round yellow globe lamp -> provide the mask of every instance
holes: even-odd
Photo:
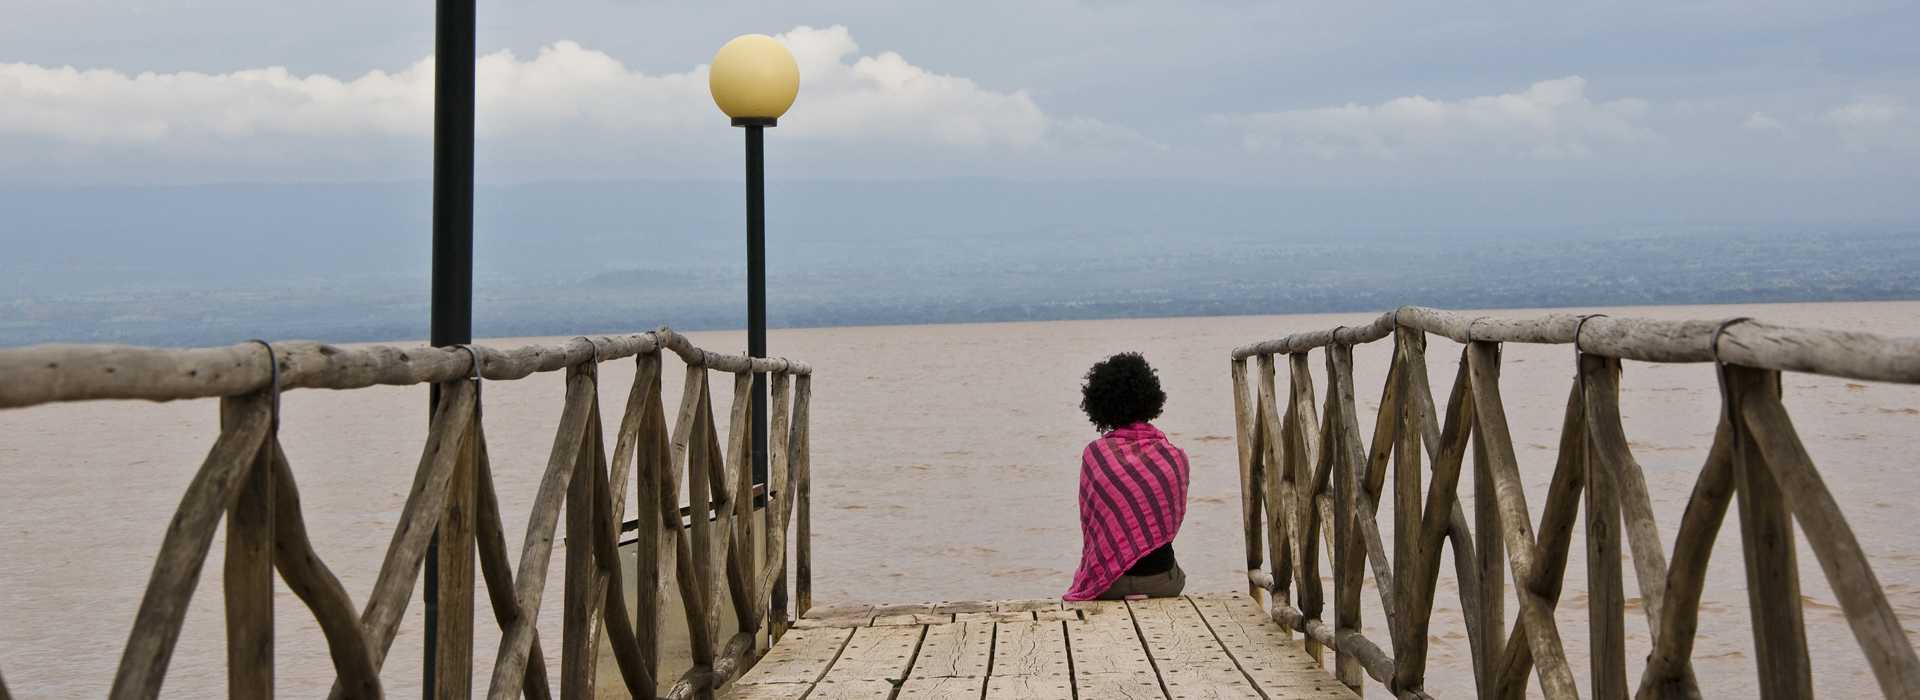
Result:
[[[790,107],[796,98],[799,85],[799,71],[792,53],[777,40],[763,34],[746,34],[729,41],[715,55],[710,68],[709,88],[716,105],[733,120],[736,126],[772,126]]]
[[[746,34],[729,41],[715,55],[709,69],[709,88],[716,105],[745,133],[748,324],[748,352],[751,357],[766,358],[765,202],[764,133],[793,105],[799,86],[799,70],[793,55],[783,44],[764,34]],[[755,372],[752,381],[752,479],[755,484],[768,484],[768,423],[765,373]]]

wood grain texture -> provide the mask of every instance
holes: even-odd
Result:
[[[1262,565],[1262,533],[1259,495],[1261,491],[1256,461],[1268,438],[1261,431],[1255,408],[1249,405],[1249,392],[1247,382],[1246,363],[1237,357],[1231,362],[1231,376],[1241,494],[1243,537],[1247,571],[1259,570]],[[1264,593],[1256,588],[1250,590],[1251,595],[1259,596]]]
[[[471,698],[474,618],[476,479],[477,430],[470,428],[472,434],[463,443],[448,486],[448,494],[432,550],[437,558],[437,601],[434,671],[434,693],[439,698]],[[473,421],[480,420],[476,409]]]
[[[1499,391],[1498,350],[1492,343],[1477,342],[1471,346],[1468,355],[1476,409],[1478,434],[1484,437],[1488,469],[1498,510],[1498,521],[1514,580],[1523,584],[1516,587],[1521,621],[1527,628],[1527,645],[1539,670],[1538,676],[1542,692],[1550,698],[1570,698],[1578,694],[1552,613],[1552,604],[1534,585],[1540,556]]]
[[[189,484],[163,538],[109,695],[116,700],[156,699],[215,531],[240,488],[240,483],[267,438],[270,422],[271,398],[259,395],[227,400],[223,413],[232,417]]]
[[[869,627],[856,629],[837,660],[825,675],[825,681],[882,681],[903,679],[910,668],[924,631],[922,627]]]
[[[373,662],[369,644],[351,599],[338,579],[315,552],[307,533],[294,477],[283,450],[276,440],[271,444],[273,459],[275,566],[288,587],[308,606],[327,641],[330,656],[345,697],[355,699],[384,697],[377,670]]]
[[[915,678],[944,677],[986,677],[994,650],[994,626],[990,623],[953,623],[928,626],[910,675]]]
[[[1060,622],[1022,621],[994,623],[993,661],[991,674],[995,676],[1070,676],[1070,667],[1064,627]]]
[[[1241,358],[1258,354],[1295,353],[1339,343],[1354,344],[1375,341],[1391,333],[1396,324],[1447,337],[1457,342],[1479,341],[1572,344],[1576,333],[1584,351],[1613,358],[1672,363],[1708,363],[1717,360],[1713,339],[1723,320],[1662,320],[1622,317],[1592,317],[1582,327],[1580,314],[1554,314],[1538,318],[1483,317],[1423,307],[1406,306],[1378,317],[1369,325],[1306,332],[1235,348],[1231,356]],[[1878,381],[1920,383],[1920,338],[1887,336],[1869,333],[1778,326],[1758,321],[1748,321],[1726,327],[1719,342],[1718,359],[1739,366]]]
[[[592,408],[597,402],[597,391],[592,377],[584,370],[576,369],[569,372],[565,405],[546,467],[536,491],[515,580],[515,607],[522,615],[503,632],[487,694],[491,700],[509,700],[523,688],[538,613],[541,607],[559,512],[570,487],[575,468],[588,436],[587,424]]]
[[[478,359],[481,379],[512,380],[543,372],[612,360],[666,349],[676,353],[689,365],[730,372],[751,370],[806,376],[812,371],[805,363],[778,358],[753,358],[706,351],[672,330],[664,328],[653,332],[610,336],[579,337],[565,342],[499,349],[476,345],[471,356],[461,347],[397,347],[380,345],[346,348],[308,341],[275,341],[273,358],[267,357],[258,343],[248,342],[223,347],[182,349],[99,345],[40,345],[0,350],[0,391],[0,409],[55,402],[103,399],[140,399],[156,401],[237,396],[270,390],[276,362],[282,390],[305,388],[351,389],[382,385],[398,386],[450,382],[474,376],[474,360]]]
[[[383,663],[415,586],[433,533],[444,511],[450,482],[463,450],[463,443],[471,426],[476,399],[471,382],[457,381],[442,386],[440,403],[436,410],[409,495],[361,617],[369,639],[376,668]],[[336,685],[330,697],[338,698],[344,690]]]
[[[1806,642],[1794,531],[1786,495],[1760,450],[1743,411],[1732,416],[1735,425],[1734,480],[1739,513],[1749,602],[1762,699],[1812,697],[1811,671]],[[1745,406],[1753,394],[1778,395],[1778,374],[1727,367],[1725,375],[1734,406]]]
[[[978,700],[983,695],[986,678],[982,676],[951,676],[923,677],[916,675],[905,682],[894,697],[898,699],[931,700]]]
[[[846,628],[825,628],[803,629],[797,628],[786,635],[750,670],[738,680],[735,687],[758,684],[810,684],[819,680],[838,657],[854,631]]]
[[[277,438],[269,437],[266,445],[257,450],[244,473],[235,498],[227,508],[223,581],[227,637],[228,697],[273,698],[274,692],[273,542],[274,538],[273,441]],[[223,415],[239,409],[234,402],[223,402]]]
[[[1752,437],[1752,445],[1784,491],[1793,495],[1788,501],[1798,522],[1806,529],[1808,540],[1886,697],[1920,698],[1920,663],[1857,538],[1798,437],[1777,392],[1752,391],[1740,393],[1740,410]],[[1732,370],[1741,374],[1751,374],[1749,370]]]

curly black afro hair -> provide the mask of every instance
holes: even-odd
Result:
[[[1086,373],[1081,407],[1097,430],[1103,433],[1132,423],[1150,421],[1161,414],[1166,398],[1155,371],[1138,352],[1129,352],[1114,355],[1096,364]]]

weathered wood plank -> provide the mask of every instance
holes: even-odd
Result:
[[[987,679],[985,694],[986,700],[1072,700],[1074,684],[1071,678],[1063,674],[1055,675],[1025,676],[1006,676],[996,675]]]
[[[1360,634],[1362,622],[1359,598],[1365,571],[1365,540],[1359,533],[1359,507],[1364,486],[1358,477],[1364,461],[1357,437],[1358,425],[1352,405],[1351,346],[1335,344],[1325,350],[1329,387],[1329,400],[1326,420],[1329,430],[1324,452],[1330,456],[1331,476],[1334,497],[1332,574],[1334,579],[1334,628],[1336,637],[1343,633]],[[1336,645],[1334,672],[1337,679],[1356,690],[1362,687],[1363,666],[1344,648]]]
[[[1793,495],[1788,501],[1831,585],[1885,696],[1920,698],[1920,663],[1857,538],[1803,446],[1776,392],[1742,392],[1740,409],[1759,455],[1784,491]]]
[[[1477,434],[1483,436],[1492,489],[1497,504],[1499,525],[1514,579],[1523,584],[1537,583],[1536,571],[1541,565],[1537,544],[1499,391],[1498,350],[1492,343],[1477,342],[1470,346],[1468,355],[1477,419]],[[1538,677],[1543,693],[1550,698],[1568,698],[1577,696],[1577,691],[1552,614],[1552,606],[1533,585],[1518,585],[1516,591],[1521,610],[1521,620],[1527,629],[1527,644],[1539,669]]]
[[[848,617],[833,617],[829,618],[803,618],[794,622],[793,629],[802,629],[841,628],[847,629],[871,626],[873,618],[869,617],[852,618]]]
[[[660,643],[667,620],[662,611],[662,602],[669,593],[672,576],[662,574],[674,570],[681,523],[677,509],[677,480],[671,458],[670,435],[665,423],[660,356],[655,352],[638,357],[636,385],[645,384],[643,419],[632,453],[635,464],[636,523],[635,540],[636,577],[635,634],[643,666],[657,693],[660,674],[659,665]],[[623,501],[620,488],[611,488],[616,500]],[[624,453],[615,463],[625,459]]]
[[[223,587],[226,625],[229,697],[272,698],[274,694],[273,553],[274,528],[273,451],[271,438],[256,452],[241,477],[237,493],[227,508]],[[223,401],[222,428],[239,419],[240,404]]]
[[[812,683],[782,683],[776,684],[734,685],[725,696],[729,700],[797,700],[806,696],[813,687]]]
[[[1261,503],[1256,507],[1265,511],[1267,549],[1272,575],[1273,594],[1282,600],[1291,600],[1290,574],[1293,564],[1287,514],[1293,498],[1292,483],[1287,477],[1286,446],[1282,437],[1284,430],[1277,403],[1275,358],[1271,355],[1258,357],[1257,422],[1257,451],[1255,458],[1258,472],[1252,484]],[[1256,600],[1265,600],[1263,596],[1255,596]]]
[[[223,429],[187,488],[164,536],[109,695],[116,700],[156,699],[215,530],[238,491],[240,482],[266,439],[270,423],[271,399],[263,394],[224,400],[234,405],[230,427]]]
[[[1085,622],[1069,622],[1064,625],[1075,676],[1114,674],[1151,673],[1153,667],[1138,635],[1130,614],[1091,615]]]
[[[1618,386],[1610,380],[1618,375],[1603,357],[1581,355],[1579,381],[1587,413],[1588,438],[1581,447],[1588,465],[1585,493],[1589,652],[1590,666],[1589,682],[1594,698],[1609,700],[1625,700],[1628,694],[1625,664],[1625,598],[1621,559],[1621,499],[1619,479],[1632,457],[1620,451],[1626,448],[1623,435],[1615,436],[1619,424],[1609,425],[1609,418],[1617,418]],[[1647,594],[1643,580],[1643,594],[1650,601],[1655,597]]]
[[[1321,537],[1321,514],[1317,507],[1319,493],[1325,482],[1318,474],[1323,454],[1320,427],[1314,404],[1314,393],[1309,361],[1305,353],[1289,355],[1289,415],[1294,417],[1287,425],[1287,479],[1291,481],[1296,500],[1286,514],[1295,567],[1292,573],[1299,598],[1299,609],[1306,618],[1319,619],[1324,607],[1324,595],[1318,566]],[[1308,654],[1317,660],[1323,656],[1321,643],[1308,637],[1303,647]]]
[[[996,611],[1007,612],[1017,612],[1051,610],[1057,610],[1062,609],[1062,601],[1055,599],[1041,599],[1037,600],[1019,600],[999,601],[996,606]]]
[[[872,626],[882,626],[943,625],[954,621],[952,615],[941,615],[925,613],[910,613],[897,615],[876,616],[871,623]]]
[[[460,456],[449,484],[445,512],[441,518],[433,549],[437,560],[437,601],[434,671],[434,692],[438,698],[471,698],[474,620],[476,468],[478,427],[460,448]],[[480,417],[477,409],[472,419],[477,423]]]
[[[1666,583],[1667,603],[1654,633],[1654,643],[1636,697],[1655,698],[1683,698],[1701,696],[1690,664],[1698,623],[1699,604],[1705,585],[1705,576],[1714,544],[1732,498],[1733,485],[1732,462],[1733,438],[1727,414],[1722,413],[1707,457],[1696,481],[1678,531]]]
[[[692,517],[687,531],[692,536],[680,538],[676,574],[690,637],[690,654],[695,672],[711,669],[718,651],[714,598],[718,593],[713,576],[713,526],[707,517]],[[711,507],[710,464],[712,454],[706,443],[713,419],[706,371],[689,370],[683,392],[683,405],[671,442],[677,471],[684,464],[690,513],[708,513]]]
[[[977,700],[983,696],[985,681],[985,676],[937,676],[921,677],[916,675],[905,682],[894,697],[898,699],[911,698],[917,700]]]
[[[1208,629],[1194,606],[1183,597],[1129,602],[1142,639],[1162,678],[1167,679],[1170,674],[1211,674],[1238,673],[1238,669],[1226,651]],[[1179,695],[1169,683],[1169,694]]]
[[[1037,619],[1034,612],[1012,612],[994,611],[992,612],[956,613],[954,617],[954,622],[1012,622],[1031,621]]]
[[[566,403],[547,466],[537,489],[515,579],[515,607],[521,614],[503,633],[488,691],[489,700],[508,700],[522,689],[534,634],[534,628],[541,605],[559,512],[573,476],[574,467],[586,442],[588,417],[597,397],[595,382],[584,370],[569,370]]]
[[[796,506],[795,541],[795,591],[796,613],[804,617],[812,606],[811,571],[811,499],[809,410],[811,377],[801,376],[795,380],[792,434],[792,469],[795,475]]]
[[[490,604],[502,633],[512,628],[523,617],[514,593],[516,589],[506,548],[502,521],[482,421],[476,421],[476,535],[479,569],[486,583]],[[549,700],[551,692],[543,650],[538,634],[536,629],[530,633],[528,661],[523,690],[529,700]]]
[[[1761,695],[1766,700],[1812,697],[1811,674],[1799,585],[1795,538],[1787,498],[1757,444],[1750,422],[1738,409],[1732,417],[1735,429],[1734,472],[1735,493],[1739,511],[1747,586]],[[1730,392],[1734,407],[1748,406],[1751,394],[1772,395],[1779,391],[1777,374],[1725,366],[1723,391]]]
[[[340,684],[350,698],[380,698],[384,696],[364,631],[359,622],[357,611],[345,589],[313,549],[305,525],[296,484],[291,469],[277,440],[271,442],[273,463],[275,566],[288,586],[311,610],[327,641],[330,655]]]
[[[1418,534],[1413,539],[1408,569],[1400,574],[1400,579],[1407,582],[1406,613],[1406,635],[1413,639],[1425,639],[1428,635],[1437,583],[1440,553],[1444,538],[1453,530],[1455,515],[1464,521],[1457,490],[1470,436],[1473,412],[1467,363],[1463,354],[1448,402],[1444,432],[1436,430],[1431,482],[1427,490],[1424,509],[1412,511],[1421,514],[1409,527],[1417,524]],[[1420,404],[1418,433],[1427,434],[1426,426],[1435,423],[1430,389],[1427,384],[1424,355],[1409,363],[1408,384],[1409,404]],[[1426,660],[1424,642],[1416,653],[1396,655],[1396,683],[1410,689],[1422,687]],[[1470,625],[1477,629],[1477,611],[1464,608]],[[1396,540],[1406,537],[1406,533],[1396,531]],[[1463,596],[1470,588],[1461,585]]]
[[[1190,596],[1191,601],[1215,637],[1244,674],[1268,697],[1323,696],[1354,698],[1354,693],[1320,668],[1315,659],[1288,642],[1286,633],[1250,600],[1236,596]]]
[[[1564,576],[1586,479],[1590,454],[1582,389],[1577,383],[1569,388],[1569,397],[1561,428],[1556,464],[1544,507],[1538,537],[1540,554],[1537,568],[1529,580],[1516,582],[1516,588],[1535,592],[1550,609],[1556,606],[1564,586]],[[1531,669],[1534,657],[1526,623],[1517,621],[1507,638],[1502,672],[1492,680],[1497,693],[1504,697],[1518,697],[1525,692],[1527,676]]]
[[[824,628],[804,629],[796,628],[783,637],[756,665],[737,681],[736,687],[760,684],[811,684],[823,677],[854,633],[852,629],[840,628]]]
[[[1250,571],[1261,569],[1262,559],[1258,468],[1256,463],[1265,441],[1272,438],[1262,434],[1253,409],[1249,405],[1249,391],[1247,386],[1246,363],[1237,357],[1231,361],[1231,376],[1240,482],[1246,569]],[[1249,588],[1251,595],[1260,596],[1264,593],[1256,588]],[[1262,362],[1271,362],[1270,356],[1262,356]]]
[[[993,601],[945,601],[934,604],[932,611],[936,614],[944,614],[987,612],[992,611],[997,604]]]
[[[1618,403],[1620,366],[1618,360],[1583,354],[1582,377],[1586,387],[1590,439],[1595,446],[1593,469],[1605,469],[1612,474],[1617,488],[1627,540],[1630,544],[1644,611],[1650,627],[1657,629],[1664,604],[1668,566],[1663,543],[1653,511],[1643,469],[1633,457],[1622,424]]]
[[[1040,610],[1033,612],[1035,619],[1042,621],[1077,621],[1082,619],[1078,610]]]
[[[990,623],[954,623],[928,626],[910,675],[914,678],[951,677],[986,677],[994,650],[994,626]]]
[[[593,696],[596,677],[597,648],[591,638],[595,626],[594,613],[600,602],[592,597],[592,586],[598,572],[594,552],[594,471],[604,449],[599,408],[597,399],[590,408],[584,439],[587,444],[577,455],[565,497],[565,538],[563,596],[562,604],[561,693],[563,700],[590,700]],[[585,373],[597,381],[597,373],[589,370]]]
[[[590,526],[595,574],[590,580],[598,582],[599,594],[589,591],[588,601],[595,606],[600,626],[607,631],[609,645],[628,693],[642,699],[656,692],[657,683],[652,671],[642,660],[634,623],[623,593],[626,589],[616,535],[620,522],[615,515],[607,464],[600,449],[604,442],[598,434],[595,425],[595,461],[590,465],[592,521]],[[590,636],[589,648],[597,651],[598,643]]]
[[[472,384],[462,381],[443,385],[439,408],[435,413],[427,442],[419,462],[414,482],[361,617],[367,631],[376,667],[383,663],[423,565],[427,547],[445,508],[448,486],[461,455],[461,448],[472,423],[471,416],[476,404]],[[331,697],[339,698],[343,689],[336,687]]]
[[[884,679],[846,679],[828,678],[815,685],[812,691],[806,696],[808,700],[887,700],[892,697],[895,687],[892,681]]]
[[[910,667],[924,631],[922,627],[868,627],[857,629],[825,676],[825,681],[882,681],[904,679]]]
[[[1070,667],[1063,622],[1020,621],[995,623],[994,655],[991,670],[993,676],[1069,676]]]
[[[760,608],[759,618],[767,621],[766,634],[761,636],[768,647],[776,642],[790,624],[787,594],[786,530],[791,509],[791,494],[789,487],[791,428],[790,401],[791,377],[777,373],[771,380],[771,411],[769,431],[769,465],[763,548],[765,561],[758,579],[761,589],[755,599]]]
[[[725,494],[725,510],[719,517],[725,563],[724,574],[737,628],[751,634],[759,630],[759,602],[755,599],[759,588],[754,579],[754,544],[755,540],[751,459],[752,439],[753,374],[744,372],[735,374],[735,385],[730,412],[725,468],[715,474],[715,495]],[[717,449],[718,441],[715,435],[710,446]]]
[[[1152,672],[1130,673],[1078,674],[1073,679],[1077,696],[1084,699],[1107,698],[1126,700],[1145,700],[1156,699],[1165,700],[1166,696],[1157,677]]]

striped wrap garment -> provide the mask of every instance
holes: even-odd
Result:
[[[1104,592],[1142,557],[1173,541],[1184,518],[1189,484],[1189,461],[1185,452],[1171,443],[1161,431],[1146,422],[1120,427],[1089,443],[1082,455],[1079,501],[1083,546],[1082,556],[1070,590],[1062,597],[1067,600],[1092,600]]]

